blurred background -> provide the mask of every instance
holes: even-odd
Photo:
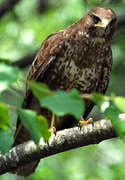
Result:
[[[107,93],[109,95],[113,92],[117,95],[125,96],[125,0],[28,0],[0,0],[0,60],[4,59],[11,60],[14,65],[18,65],[21,69],[18,81],[8,91],[4,92],[4,98],[7,103],[20,106],[24,96],[26,76],[30,65],[35,56],[37,50],[40,46],[41,42],[50,34],[66,27],[84,15],[90,8],[98,6],[104,6],[112,8],[116,12],[118,19],[117,29],[113,39],[112,47],[113,53],[113,61],[114,59],[112,74]],[[98,145],[92,145],[66,152],[43,159],[39,165],[35,173],[27,178],[17,177],[16,175],[8,174],[0,176],[0,180],[21,180],[25,179],[30,180],[98,180],[121,180],[125,179],[125,144],[123,140],[117,139],[104,141]],[[9,113],[13,130],[15,129],[16,120],[16,116],[11,110]],[[100,119],[101,115],[96,107],[93,109],[92,116],[96,119]]]

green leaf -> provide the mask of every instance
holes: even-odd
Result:
[[[8,128],[9,126],[8,112],[8,108],[3,104],[0,104],[0,128],[4,130]]]
[[[125,132],[125,122],[121,121],[119,117],[119,114],[116,108],[116,107],[111,105],[111,106],[106,109],[104,113],[107,118],[110,119],[117,133],[121,138]]]
[[[61,90],[56,91],[56,93],[51,96],[49,96],[45,97],[41,102],[40,100],[41,106],[42,106],[47,108],[54,112],[57,116],[62,116],[68,114],[74,115],[77,119],[80,119],[81,115],[82,116],[84,108],[84,103],[82,99],[81,99],[77,90],[75,89],[71,90],[73,91],[68,92],[60,91]]]
[[[52,90],[51,92],[47,85],[39,82],[32,81],[31,80],[28,84],[29,87],[32,91],[35,96],[40,100],[49,95],[52,94]]]
[[[11,60],[9,59],[0,58],[0,63],[4,63],[8,65],[12,64],[11,63]]]
[[[48,127],[48,123],[45,117],[40,115],[41,116],[37,116],[39,125],[40,125],[40,131],[42,135],[42,136],[46,142],[48,141],[51,135],[51,133],[49,131]]]
[[[125,122],[122,122],[119,117],[119,114],[115,106],[110,105],[110,101],[108,97],[106,96],[101,95],[103,94],[97,93],[93,93],[91,97],[92,101],[94,101],[99,107],[102,113],[109,119],[110,119],[117,133],[121,138],[125,132]]]
[[[39,126],[37,117],[36,112],[34,112],[30,110],[18,109],[18,113],[20,117],[22,122],[29,132],[32,140],[37,144],[38,144],[40,139],[42,135],[41,136],[40,128]]]
[[[3,63],[1,63],[0,66],[0,91],[2,91],[8,88],[11,84],[17,80],[17,78],[19,71],[17,67],[12,67],[7,65]]]
[[[13,143],[13,135],[10,129],[9,128],[5,130],[0,129],[0,151],[3,153],[7,153],[10,149]]]
[[[95,102],[95,103],[100,109],[102,113],[110,106],[110,102],[108,98],[107,97],[102,95],[103,94],[97,93],[93,93],[90,97],[93,102]]]
[[[113,95],[112,98],[112,100],[115,105],[115,107],[116,105],[118,109],[119,107],[119,110],[125,113],[125,98],[120,96],[117,96]]]

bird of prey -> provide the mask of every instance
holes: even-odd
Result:
[[[63,30],[61,30],[47,37],[43,42],[38,52],[28,75],[28,81],[33,80],[47,84],[51,90],[55,90],[60,89],[60,90],[69,91],[73,88],[75,88],[81,93],[89,93],[96,92],[105,93],[110,78],[110,74],[112,66],[112,58],[111,43],[113,34],[115,30],[116,18],[114,11],[109,8],[103,7],[97,7],[92,9],[84,16],[79,20],[74,23]],[[39,101],[34,96],[31,91],[27,88],[25,97],[22,108],[35,110],[39,114],[43,115],[47,118],[49,126],[52,116],[52,112],[45,108],[40,107]],[[19,118],[18,119],[14,145],[17,145],[26,141],[30,139],[29,133],[24,127],[21,122]],[[37,161],[25,166],[21,167],[15,171],[18,175],[27,176],[33,173],[39,161]],[[61,117],[60,121],[56,122],[55,126],[57,130],[72,126],[74,119],[67,116],[63,116],[65,117]],[[86,101],[85,107],[85,111],[83,115],[84,120],[88,116],[94,104],[90,101]]]

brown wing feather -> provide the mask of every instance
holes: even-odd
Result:
[[[31,69],[28,76],[28,80],[34,79],[37,80],[39,76],[40,75],[45,72],[45,71],[50,63],[54,62],[53,61],[59,53],[63,46],[65,39],[64,35],[64,31],[60,31],[58,32],[57,32],[47,37],[42,44],[34,61],[33,62]]]
[[[53,34],[46,38],[42,44],[36,56],[35,60],[34,60],[30,71],[28,77],[28,81],[33,79],[37,81],[39,78],[39,76],[42,76],[49,66],[53,63],[61,49],[62,49],[63,45],[65,39],[63,35],[63,31],[59,31],[59,32]],[[21,122],[21,121],[18,116],[17,124],[17,128],[15,134],[15,140],[13,146],[15,146],[26,141],[30,139],[30,137],[29,133],[24,127]],[[36,161],[32,163],[19,168],[15,171],[12,172],[22,176],[27,176],[34,172],[35,169],[39,161]],[[23,108],[29,108],[27,107],[31,106],[31,100],[33,105],[38,103],[35,97],[33,95],[32,97],[32,93],[27,87],[26,89],[26,95],[23,102],[22,107]],[[35,111],[35,107],[30,107],[30,109],[34,109]],[[36,108],[36,111],[38,111],[38,105]]]
[[[100,78],[99,83],[97,88],[97,92],[101,92],[101,93],[105,94],[105,93],[107,89],[110,78],[110,74],[112,69],[112,52],[110,47],[108,51],[106,51],[106,57],[105,55],[106,59],[104,62]]]

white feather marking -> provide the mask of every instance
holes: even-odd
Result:
[[[83,31],[78,31],[79,36],[80,35],[83,35],[84,34]]]

